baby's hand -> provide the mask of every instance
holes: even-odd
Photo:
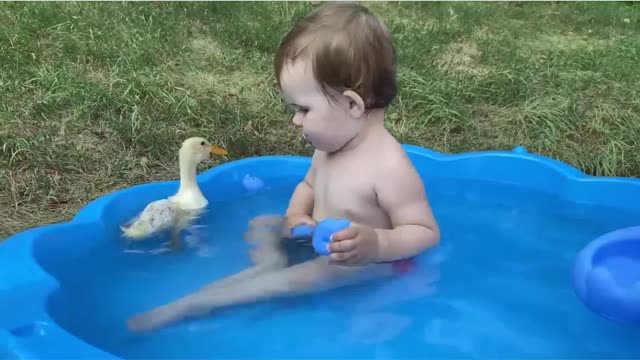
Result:
[[[336,232],[332,237],[332,241],[329,246],[330,256],[330,263],[338,265],[346,265],[351,266],[368,264],[374,262],[378,256],[379,242],[378,236],[374,229],[368,226],[356,224],[352,224],[349,228]]]
[[[286,238],[290,238],[292,236],[291,232],[294,227],[299,225],[306,224],[313,226],[316,226],[316,221],[307,215],[303,214],[297,214],[295,215],[291,215],[286,217],[285,225],[283,229],[283,233],[282,236]]]

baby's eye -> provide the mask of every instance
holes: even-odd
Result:
[[[306,114],[309,110],[309,108],[296,105],[291,105],[287,107],[289,108],[288,109],[294,113],[301,113]]]

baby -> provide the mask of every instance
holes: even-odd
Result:
[[[253,220],[247,237],[258,246],[251,254],[256,266],[208,285],[194,293],[130,319],[128,325],[131,330],[151,330],[185,319],[204,315],[220,307],[327,290],[371,279],[378,279],[410,269],[411,258],[439,243],[439,229],[432,213],[422,181],[402,147],[384,126],[385,111],[396,94],[396,53],[389,33],[384,24],[365,7],[354,3],[330,3],[320,7],[306,17],[286,35],[275,56],[275,74],[284,97],[294,110],[293,123],[302,128],[305,138],[316,148],[309,170],[292,195],[285,217],[265,216]],[[285,234],[297,224],[314,224],[328,217],[345,218],[351,221],[350,227],[335,233],[328,248],[329,256],[311,256],[294,264],[284,248],[294,246],[295,240],[280,237],[280,229],[286,229]]]

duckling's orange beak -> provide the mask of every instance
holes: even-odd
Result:
[[[227,150],[224,149],[216,146],[212,146],[211,150],[211,154],[221,156],[225,156],[228,154]]]

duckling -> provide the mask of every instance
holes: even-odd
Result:
[[[227,151],[219,147],[211,145],[206,139],[199,137],[193,137],[184,141],[179,152],[180,184],[177,193],[167,198],[154,201],[148,204],[142,212],[121,227],[124,236],[131,240],[141,240],[164,231],[170,230],[172,234],[171,242],[174,249],[180,249],[179,232],[191,224],[204,210],[208,204],[208,200],[203,195],[197,183],[196,174],[198,164],[210,158],[211,154],[221,156],[227,155]]]

